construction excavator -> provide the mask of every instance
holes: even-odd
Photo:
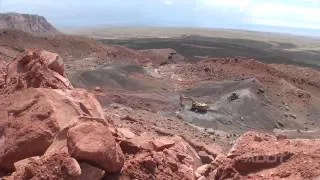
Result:
[[[190,101],[192,102],[191,107],[191,109],[190,110],[194,112],[201,113],[205,113],[209,110],[209,106],[205,103],[198,102],[189,97],[188,97],[181,95],[180,96],[180,106],[182,107],[186,106],[184,105],[184,101]]]

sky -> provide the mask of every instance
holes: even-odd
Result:
[[[13,12],[37,14],[44,16],[53,24],[57,27],[75,27],[110,26],[154,26],[177,27],[191,27],[224,28],[257,30],[298,34],[304,34],[320,36],[320,0],[127,0],[123,1],[115,0],[0,0],[0,12]]]

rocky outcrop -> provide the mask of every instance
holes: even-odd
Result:
[[[51,34],[55,34],[59,33],[56,28],[47,21],[44,17],[36,15],[25,14],[11,13],[1,13],[0,16],[0,29],[13,29],[23,31],[29,33]]]
[[[36,51],[28,50],[8,65],[7,71],[5,77],[5,92],[13,92],[19,90],[33,87],[34,88],[38,88],[65,89],[74,89],[68,79],[63,76],[64,72],[63,61],[60,56],[54,53],[49,52],[45,51]]]
[[[91,118],[101,119],[103,122],[103,113],[100,105],[94,97],[94,96],[83,90],[56,90],[40,88],[30,88],[7,95],[1,95],[0,110],[0,124],[1,130],[0,135],[2,142],[0,148],[0,167],[9,170],[13,168],[13,163],[18,160],[33,156],[40,155],[44,153],[59,133],[65,129],[76,124]]]
[[[320,150],[320,140],[309,140],[295,139],[291,140],[282,138],[278,138],[275,136],[267,134],[255,132],[247,132],[237,140],[235,144],[230,151],[226,158],[222,156],[216,159],[213,163],[218,166],[213,177],[216,179],[238,178],[245,179],[282,179],[314,179],[320,177],[320,173],[318,170],[320,167],[320,158],[318,157]]]
[[[44,51],[29,51],[8,65],[6,72],[6,80],[4,86],[0,95],[1,99],[0,106],[0,170],[8,172],[16,171],[7,179],[86,179],[88,178],[99,179],[104,176],[105,172],[119,172],[122,168],[124,159],[122,151],[109,130],[111,126],[108,121],[104,119],[103,111],[99,103],[93,95],[84,90],[79,89],[75,89],[69,84],[64,82],[70,82],[63,75],[63,61],[56,54]],[[24,86],[18,86],[16,79]],[[87,174],[80,173],[85,171]]]
[[[121,177],[129,177],[133,179],[194,179],[194,173],[197,168],[203,164],[195,149],[191,146],[179,136],[168,137],[166,136],[156,137],[151,134],[145,133],[132,136],[133,133],[127,130],[123,134],[123,128],[119,131],[117,130],[116,136],[120,143],[122,150],[126,155],[127,159],[123,168],[119,175]]]
[[[57,154],[50,156],[39,158],[41,157],[36,157],[30,158],[20,161],[14,164],[19,164],[15,171],[10,177],[3,178],[8,180],[13,179],[57,179],[80,180],[98,180],[102,179],[105,174],[105,171],[86,163],[78,163],[78,161],[68,155],[68,154],[63,153]]]
[[[27,160],[23,160],[26,162],[19,168],[15,170],[17,171],[13,173],[10,177],[4,178],[9,180],[12,179],[68,179],[70,180],[81,175],[81,168],[78,162],[67,154],[55,154],[55,155],[48,157],[44,157],[35,159],[35,158]]]

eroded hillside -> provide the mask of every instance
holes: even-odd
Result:
[[[320,90],[319,71],[315,69],[282,64],[265,64],[256,59],[243,57],[213,58],[201,58],[202,60],[192,61],[171,48],[135,50],[120,46],[105,45],[89,38],[63,35],[47,36],[35,36],[21,31],[11,30],[2,30],[0,36],[0,177],[7,179],[95,179],[137,179],[141,180],[158,179],[188,179],[193,180],[218,179],[314,179],[320,177],[319,167],[320,105]]]

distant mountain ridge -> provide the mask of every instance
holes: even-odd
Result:
[[[59,32],[54,26],[47,21],[45,17],[41,16],[28,14],[10,13],[0,13],[0,29],[13,29],[23,31],[29,33],[33,33],[38,34],[36,33],[43,34],[58,34]]]

